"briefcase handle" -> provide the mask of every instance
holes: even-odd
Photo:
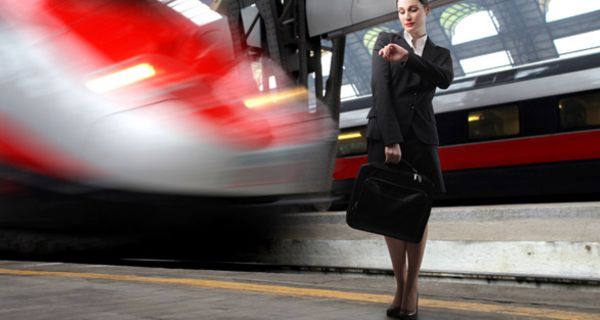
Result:
[[[398,169],[403,170],[408,169],[412,172],[414,180],[418,180],[420,184],[422,181],[423,176],[418,172],[410,162],[404,159],[401,159],[401,162],[397,164],[384,164],[385,167],[386,165],[389,169],[396,170]],[[404,167],[406,169],[400,169],[400,167]]]
[[[402,165],[406,167],[412,171],[413,173],[418,174],[418,172],[410,162],[404,159],[401,159],[400,163],[396,165],[392,165],[388,164],[385,165],[394,166],[400,166]]]

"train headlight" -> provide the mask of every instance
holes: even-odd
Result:
[[[93,91],[99,93],[104,93],[128,86],[155,76],[157,74],[155,67],[148,63],[142,63],[127,68],[98,77],[92,79],[86,82],[86,86]]]
[[[307,90],[304,88],[294,88],[292,89],[284,90],[273,93],[269,93],[261,96],[249,98],[243,101],[245,106],[250,109],[254,109],[267,107],[272,106],[276,104],[286,103],[299,100],[307,96]]]

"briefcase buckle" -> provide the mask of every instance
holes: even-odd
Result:
[[[420,184],[422,181],[422,179],[420,175],[416,173],[414,173],[413,178],[414,181],[418,181]]]

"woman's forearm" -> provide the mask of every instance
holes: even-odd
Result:
[[[405,63],[405,67],[418,74],[427,80],[431,82],[441,89],[445,89],[449,87],[454,77],[452,60],[449,52],[446,52],[444,59],[439,65],[422,58],[413,53],[409,53],[408,59]]]

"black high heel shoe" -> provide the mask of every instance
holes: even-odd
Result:
[[[403,313],[401,319],[406,320],[418,320],[418,306],[419,298],[419,294],[417,291],[417,297],[416,309],[414,313]]]
[[[399,319],[403,319],[404,312],[401,310],[401,306],[396,306],[398,307],[388,308],[386,311],[386,315],[391,318]]]

